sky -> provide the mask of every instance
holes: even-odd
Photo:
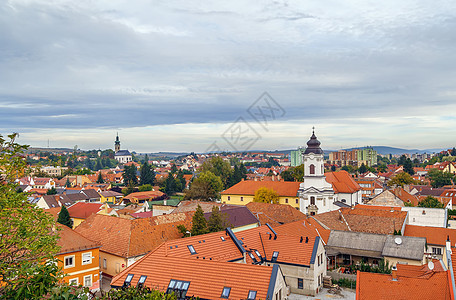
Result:
[[[238,1],[48,0],[2,0],[0,4],[0,134],[20,133],[19,142],[36,147],[75,147],[86,150],[112,148],[118,132],[122,149],[140,152],[174,151],[179,152],[229,151],[293,149],[306,144],[315,126],[315,132],[325,149],[381,145],[412,149],[447,148],[455,146],[456,108],[456,2],[419,0],[355,1]]]

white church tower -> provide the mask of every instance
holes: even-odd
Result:
[[[317,139],[313,130],[312,136],[307,143],[307,148],[303,154],[304,172],[304,177],[299,189],[298,194],[300,198],[300,210],[304,213],[310,215],[314,215],[318,213],[326,212],[332,210],[335,199],[334,191],[331,184],[326,181],[324,170],[324,155],[323,151],[320,147],[320,143]]]

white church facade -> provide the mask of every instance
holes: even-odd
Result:
[[[304,172],[303,183],[301,183],[298,192],[300,206],[300,210],[307,215],[313,215],[339,209],[341,207],[346,207],[355,205],[361,202],[362,196],[361,189],[357,183],[352,179],[351,175],[344,171],[327,173],[324,172],[324,153],[317,138],[313,132],[311,137],[307,144],[307,148],[303,154]]]
[[[127,150],[120,150],[120,142],[118,134],[117,133],[115,144],[115,153],[114,157],[119,163],[124,164],[132,161],[132,157],[131,153]]]

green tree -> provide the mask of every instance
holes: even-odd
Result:
[[[359,167],[358,172],[359,174],[363,174],[367,172],[367,168],[363,162],[362,165]]]
[[[390,179],[387,183],[388,186],[395,186],[393,185],[404,187],[402,186],[407,185],[415,183],[415,181],[411,176],[411,175],[405,172],[401,172]]]
[[[103,169],[102,160],[101,158],[97,158],[97,161],[95,166],[95,170],[97,171]]]
[[[68,177],[67,177],[65,185],[65,187],[71,187],[71,184]]]
[[[204,216],[204,212],[199,204],[192,219],[192,227],[191,232],[192,236],[200,235],[203,234],[208,233],[208,225],[206,220]]]
[[[166,194],[170,195],[176,192],[177,190],[177,186],[176,181],[172,172],[168,172],[168,175],[166,179],[165,180],[164,186],[164,190]]]
[[[207,171],[199,174],[198,178],[195,179],[192,183],[190,189],[186,192],[185,197],[187,199],[191,199],[207,201],[211,201],[215,200],[219,198],[219,194],[223,187],[223,184],[220,178],[211,172]]]
[[[155,181],[155,174],[153,170],[151,165],[149,165],[147,156],[146,154],[146,158],[147,158],[141,167],[140,172],[140,184],[143,185],[149,184],[150,185],[154,185]]]
[[[137,171],[136,166],[133,164],[129,165],[131,166],[125,166],[123,176],[125,186],[126,185],[132,184],[134,186],[138,184],[137,174],[136,176]]]
[[[435,208],[444,208],[444,204],[442,203],[436,198],[432,196],[427,196],[426,198],[418,203],[418,207]]]
[[[266,187],[260,187],[255,193],[253,201],[256,202],[271,203],[278,204],[279,202],[279,195],[272,189],[270,189]]]
[[[57,193],[57,189],[56,191],[55,187],[51,187],[53,188],[47,190],[46,195],[56,195]]]
[[[98,177],[96,182],[101,184],[104,183],[103,176],[102,178],[101,172],[101,170],[98,175]]]
[[[57,222],[70,228],[72,228],[73,224],[73,222],[70,217],[69,213],[67,209],[63,204],[62,206],[58,216]]]
[[[403,168],[404,172],[406,172],[411,175],[415,175],[413,174],[415,173],[413,168],[413,164],[410,158],[407,158],[404,163]]]
[[[285,181],[295,181],[295,179],[291,170],[289,169],[284,171],[281,174],[282,179]]]
[[[448,172],[444,172],[437,169],[432,169],[428,171],[428,176],[430,179],[432,187],[437,188],[441,187],[445,185],[449,185],[453,184],[453,176],[452,174]]]
[[[183,171],[179,170],[176,179],[176,184],[177,190],[178,192],[182,192],[185,189],[186,185],[186,181],[183,175]]]
[[[224,161],[222,158],[218,157],[212,157],[212,158],[204,162],[201,168],[201,172],[205,172],[209,171],[220,178],[223,184],[222,188],[226,188],[227,187],[229,182],[229,178],[232,176],[232,172],[230,164],[228,161]]]
[[[384,164],[381,164],[377,166],[377,172],[382,172],[382,173],[386,172],[387,168],[388,167]]]
[[[152,191],[153,187],[153,186],[149,184],[144,184],[146,185],[142,185],[138,187],[139,192],[150,191]]]
[[[56,285],[62,275],[57,268],[55,256],[58,250],[57,241],[58,235],[54,228],[55,223],[52,217],[34,204],[29,203],[26,194],[17,192],[18,185],[14,181],[27,173],[26,162],[22,153],[28,148],[15,142],[18,134],[10,134],[6,140],[0,134],[0,272],[0,277],[3,284],[0,284],[0,294],[7,299],[36,299],[40,298]]]
[[[214,205],[212,209],[212,212],[209,218],[208,223],[208,231],[211,232],[216,232],[221,231],[225,229],[225,222],[218,206]]]

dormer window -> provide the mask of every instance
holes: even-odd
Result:
[[[127,287],[131,285],[131,282],[134,276],[134,274],[128,274],[124,282],[123,287]]]
[[[250,252],[248,253],[253,262],[254,263],[258,262],[257,261],[253,254]]]
[[[257,291],[254,291],[250,290],[248,294],[247,300],[255,300],[256,298]]]
[[[229,296],[231,289],[230,287],[224,287],[222,292],[221,297],[222,298],[228,299],[229,297]]]
[[[191,245],[189,245],[187,246],[189,250],[192,255],[194,254],[198,254],[197,253],[193,246]]]
[[[274,251],[272,257],[271,261],[274,262],[276,262],[278,257],[279,253],[278,251]]]
[[[177,299],[185,299],[186,294],[188,290],[190,282],[188,281],[182,281],[171,279],[167,290],[166,293],[169,294],[174,293]]]

